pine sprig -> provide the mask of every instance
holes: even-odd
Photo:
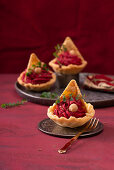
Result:
[[[4,109],[14,107],[21,105],[22,105],[26,102],[28,101],[24,99],[20,101],[18,101],[15,103],[7,103],[1,104],[1,108],[6,108]]]

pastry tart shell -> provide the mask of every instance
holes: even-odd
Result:
[[[66,66],[62,65],[60,68],[58,64],[55,64],[56,60],[56,58],[52,60],[49,62],[49,64],[53,69],[56,73],[65,74],[67,75],[76,74],[80,72],[86,67],[87,63],[87,61],[83,60],[82,59],[82,64],[80,65],[68,64],[70,65]]]
[[[52,87],[56,80],[56,76],[53,72],[49,71],[51,74],[52,72],[52,77],[48,82],[40,84],[36,84],[26,83],[22,80],[23,74],[25,74],[25,71],[21,73],[17,80],[20,85],[24,86],[27,90],[38,91],[48,90]]]
[[[57,124],[63,127],[68,127],[73,128],[78,127],[83,125],[87,122],[94,116],[95,112],[95,111],[92,105],[89,103],[88,104],[85,102],[86,109],[87,111],[86,116],[78,118],[72,116],[68,119],[64,117],[60,117],[60,118],[56,115],[53,114],[54,110],[56,106],[55,102],[52,107],[51,105],[48,109],[47,114],[50,119],[51,119]]]
[[[63,44],[67,49],[69,51],[73,50],[76,56],[77,56],[82,60],[82,64],[80,65],[68,64],[70,65],[66,66],[62,65],[60,68],[58,64],[55,64],[56,60],[56,58],[50,61],[49,64],[53,69],[56,73],[64,74],[68,75],[69,74],[76,74],[80,72],[86,67],[87,63],[87,61],[85,61],[83,57],[74,43],[71,39],[70,37],[66,37],[63,43]],[[60,54],[59,52],[58,55]],[[62,46],[61,48],[63,48]]]

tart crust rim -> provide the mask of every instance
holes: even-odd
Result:
[[[93,107],[94,106],[89,103],[88,104],[85,102],[83,103],[85,104],[87,111],[86,116],[78,118],[71,116],[70,117],[69,119],[68,119],[64,117],[60,117],[60,118],[56,115],[53,114],[53,110],[54,110],[56,104],[54,103],[52,107],[51,105],[48,109],[47,114],[50,119],[51,119],[57,124],[63,127],[68,127],[73,128],[78,127],[83,125],[87,122],[94,116],[95,112],[95,111]]]
[[[70,64],[67,66],[62,65],[61,68],[60,68],[58,64],[55,64],[56,60],[56,58],[55,58],[49,62],[49,64],[53,69],[56,73],[67,74],[76,74],[80,72],[86,67],[87,63],[87,61],[83,60],[82,59],[82,64],[80,65]]]
[[[54,84],[56,80],[56,76],[55,73],[54,73],[51,71],[48,72],[52,73],[52,78],[48,81],[46,83],[36,84],[27,83],[23,82],[22,77],[25,72],[24,70],[17,79],[17,82],[21,85],[25,87],[26,89],[36,91],[41,91],[50,89],[50,87]]]

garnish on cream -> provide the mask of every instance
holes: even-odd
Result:
[[[48,81],[52,78],[52,74],[49,72],[48,71],[47,65],[45,64],[42,65],[41,62],[39,62],[35,65],[31,65],[33,66],[29,69],[25,71],[25,74],[23,74],[22,80],[27,83],[36,84],[46,83]]]
[[[66,98],[64,95],[62,101],[61,99],[57,100],[56,105],[56,109],[54,110],[54,114],[58,116],[58,117],[62,117],[69,118],[71,116],[77,117],[76,118],[85,116],[86,110],[81,101],[79,97],[78,99],[74,97],[73,98],[70,94],[69,96],[70,97],[66,99]]]
[[[56,61],[55,64],[59,64],[60,68],[62,64],[63,65],[68,66],[69,64],[80,65],[82,64],[82,62],[81,58],[80,58],[76,55],[74,50],[72,50],[68,51],[66,47],[65,46],[65,45],[60,46],[58,43],[56,47],[55,46],[56,52],[55,52],[52,54],[56,57]]]
[[[82,64],[82,61],[78,56],[70,54],[67,50],[66,52],[62,52],[58,57],[56,63],[55,61],[56,64],[60,63],[62,65],[68,66],[69,64],[80,65]]]
[[[27,67],[20,75],[17,80],[19,84],[23,86],[28,90],[37,91],[41,91],[48,90],[52,87],[56,80],[56,75],[51,71],[50,71],[45,63],[40,61],[35,53],[32,53],[30,56],[29,61]]]

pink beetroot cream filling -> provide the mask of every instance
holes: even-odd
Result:
[[[40,84],[48,82],[52,77],[52,74],[49,72],[45,70],[42,70],[41,73],[38,74],[33,71],[29,76],[26,76],[26,81],[25,78],[26,70],[22,77],[23,82],[27,83],[36,84]]]
[[[54,114],[58,116],[59,117],[64,117],[68,119],[69,118],[71,117],[69,116],[77,117],[75,118],[84,117],[86,114],[86,109],[84,108],[83,107],[81,100],[72,99],[74,100],[72,101],[71,102],[68,98],[66,101],[66,102],[61,101],[61,102],[56,105],[56,109],[54,110]],[[69,106],[72,104],[76,104],[78,106],[78,110],[75,112],[73,112],[69,111]]]
[[[59,63],[63,65],[68,66],[69,64],[80,65],[82,64],[82,60],[77,56],[76,55],[72,55],[67,51],[65,52],[60,54],[59,57],[58,57],[56,62],[54,63],[58,64],[59,64]]]
[[[93,82],[93,83],[97,85],[102,82],[103,82],[111,86],[114,86],[114,82],[113,84],[114,80],[114,79],[110,77],[106,76],[102,74],[98,75],[94,75],[90,78],[88,75],[87,78]]]

